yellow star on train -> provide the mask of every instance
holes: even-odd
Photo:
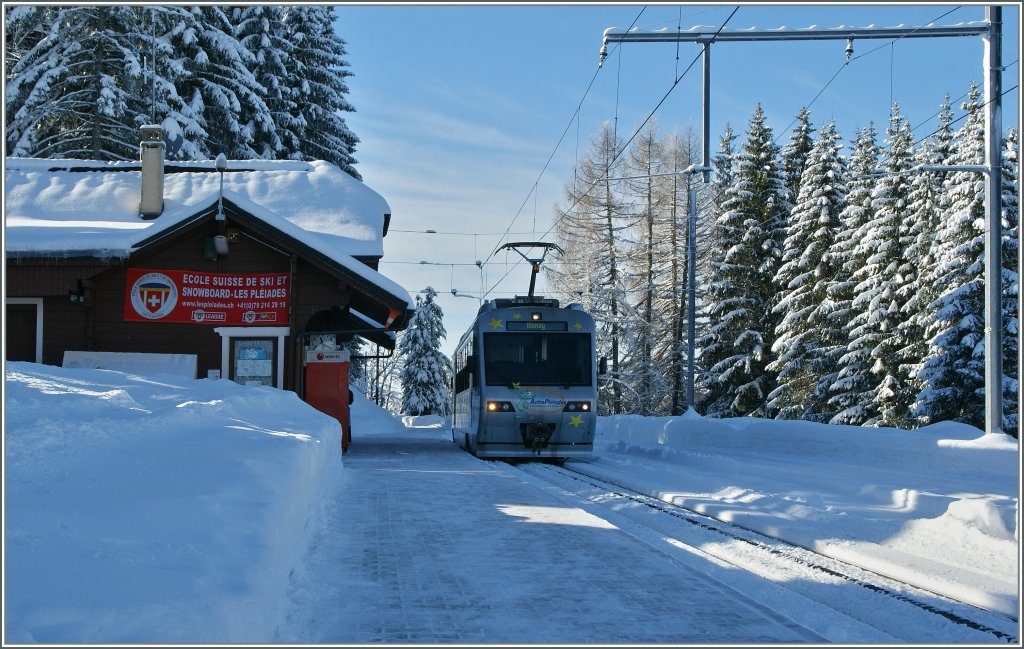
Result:
[[[577,331],[581,330],[583,327],[582,323],[578,322],[576,322],[574,326]]]
[[[582,416],[580,415],[571,416],[570,423],[573,427],[577,427],[582,424]]]
[[[513,318],[516,320],[520,320],[522,317],[520,313],[515,313],[514,315],[513,313]]]
[[[501,321],[495,318],[492,318],[490,322],[490,327],[491,325],[492,330],[496,330],[501,327],[502,324]]]

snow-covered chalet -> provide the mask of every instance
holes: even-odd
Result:
[[[6,158],[4,190],[6,359],[62,365],[70,355],[91,353],[152,358],[191,358],[197,378],[217,377],[293,390],[300,388],[306,351],[360,337],[387,351],[395,347],[395,332],[405,328],[415,308],[408,291],[377,271],[391,215],[389,204],[373,190],[328,162],[234,160],[165,162],[159,127],[144,127],[139,162],[102,162],[85,160]]]

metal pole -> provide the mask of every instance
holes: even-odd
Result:
[[[710,77],[711,73],[710,62],[710,56],[711,42],[704,42],[702,59],[703,67],[703,105],[702,124],[703,128],[702,165],[705,169],[702,173],[703,177],[703,182],[706,184],[710,182],[710,173],[711,169],[710,156]]]
[[[986,68],[985,97],[986,107],[986,165],[989,171],[986,175],[985,210],[986,233],[985,248],[985,434],[1002,433],[1002,347],[1001,250],[1001,194],[1002,190],[1001,141],[1001,71],[1002,67],[1001,46],[1001,6],[986,7],[986,18],[990,27],[988,34],[984,37]]]
[[[695,351],[695,271],[697,199],[696,192],[692,190],[688,191],[689,200],[688,229],[688,353],[687,400],[689,409],[695,409],[694,393]]]

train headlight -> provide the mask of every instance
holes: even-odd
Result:
[[[591,408],[591,403],[587,401],[568,401],[563,409],[563,412],[589,412]]]
[[[542,313],[540,312],[532,312],[531,315],[531,319],[535,321],[538,321],[542,319]]]
[[[512,412],[515,411],[511,402],[491,401],[486,402],[486,409],[488,413],[507,412]]]

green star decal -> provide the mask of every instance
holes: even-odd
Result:
[[[581,330],[583,327],[582,323],[578,322],[576,322],[574,326],[577,331]]]
[[[518,391],[521,389],[521,384],[518,382],[514,382],[511,384],[513,390]]]
[[[570,421],[570,425],[574,427],[579,427],[582,423],[582,415],[576,415],[571,417]]]
[[[502,326],[502,322],[496,318],[492,318],[490,322],[490,327],[491,325],[492,330],[496,330]]]
[[[515,320],[520,320],[522,316],[521,315],[520,313],[516,313],[512,315]]]

